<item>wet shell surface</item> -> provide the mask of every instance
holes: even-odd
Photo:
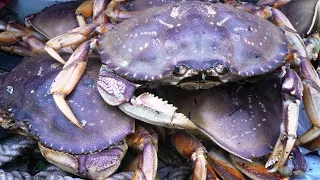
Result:
[[[56,106],[50,92],[51,85],[55,77],[60,71],[62,66],[46,54],[24,59],[13,71],[5,76],[0,86],[0,106],[9,110],[13,114],[16,121],[23,122],[29,125],[32,134],[45,146],[60,151],[76,154],[82,154],[102,150],[111,145],[123,140],[126,136],[134,131],[134,120],[123,113],[116,107],[112,107],[105,103],[101,97],[96,87],[96,81],[101,64],[100,61],[90,58],[86,72],[73,92],[66,98],[67,102],[76,116],[83,125],[84,131],[77,127],[66,118],[62,114]],[[62,57],[67,58],[67,56]]]
[[[247,159],[251,159],[256,157],[260,157],[270,152],[274,146],[280,133],[280,125],[284,117],[284,112],[282,106],[280,90],[275,83],[260,82],[257,84],[249,84],[244,86],[237,84],[229,84],[226,86],[220,86],[205,90],[189,91],[171,87],[166,94],[166,99],[178,108],[178,112],[182,112],[199,127],[201,131],[207,135],[219,145],[226,150],[234,154]]]
[[[172,75],[175,67],[182,65],[198,71],[203,71],[221,65],[227,69],[230,76],[245,77],[262,74],[270,71],[280,66],[284,62],[284,58],[288,51],[286,38],[282,30],[267,20],[261,19],[256,16],[240,10],[236,9],[230,5],[217,3],[213,4],[194,1],[187,1],[185,2],[173,3],[164,5],[159,7],[150,8],[140,12],[133,17],[119,24],[107,34],[100,39],[99,49],[103,63],[117,74],[131,80],[144,80],[148,81],[157,80]]]

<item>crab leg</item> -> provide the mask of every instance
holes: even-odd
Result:
[[[307,60],[302,67],[302,76],[304,77],[303,84],[304,89],[303,94],[303,99],[307,115],[313,127],[300,137],[298,139],[296,143],[296,145],[300,145],[311,141],[315,139],[320,136],[320,95],[319,90],[320,85],[318,75],[311,65]],[[316,81],[311,81],[314,80]]]
[[[216,173],[223,179],[233,179],[244,180],[246,179],[242,173],[232,164],[228,158],[228,153],[224,152],[226,151],[218,150],[211,150],[207,155],[209,165],[213,168]],[[261,173],[260,171],[259,174]]]
[[[72,45],[81,43],[85,41],[89,35],[89,34],[93,32],[98,25],[99,24],[89,24],[91,25],[80,27],[79,27],[71,31],[66,34],[61,35],[54,38],[48,41],[44,49],[53,57],[60,62],[64,64],[66,63],[56,51],[64,47],[66,47]]]
[[[283,79],[282,90],[284,113],[285,111],[285,118],[281,125],[280,130],[280,135],[272,153],[268,161],[265,166],[267,168],[272,166],[272,169],[268,170],[271,172],[274,172],[285,163],[294,145],[296,138],[296,132],[298,124],[298,119],[299,109],[300,103],[302,99],[302,85],[299,77],[296,72],[288,68],[287,71]]]
[[[280,169],[279,170],[280,173],[285,176],[288,177],[292,176],[292,175],[300,177],[304,176],[307,168],[307,165],[303,155],[298,147],[294,147],[291,152],[290,155],[290,159],[289,157],[285,165]]]
[[[117,21],[122,21],[131,17],[136,13],[134,12],[124,11],[120,11],[119,4],[119,2],[126,1],[124,0],[113,0],[108,4],[107,8],[106,13],[112,20]]]
[[[267,172],[267,170],[261,163],[259,167],[255,167],[256,163],[249,162],[241,159],[240,167],[232,164],[228,157],[228,153],[224,151],[220,150],[212,150],[207,154],[205,149],[201,143],[197,139],[191,135],[181,131],[173,134],[173,142],[178,152],[183,156],[188,159],[192,160],[194,164],[194,170],[193,179],[206,179],[206,174],[210,172],[211,168],[224,180],[233,179],[245,180],[246,178],[241,172],[243,172],[251,178],[256,179],[263,177],[263,179],[271,179],[275,177],[279,177],[279,175],[277,174]],[[245,171],[242,170],[245,169]]]
[[[157,154],[158,141],[155,135],[151,135],[144,127],[137,125],[136,130],[134,134],[128,136],[127,139],[128,146],[134,148],[137,152],[142,152],[140,156],[138,164],[137,169],[136,169],[132,179],[141,179],[150,180],[155,179],[156,175],[157,167],[158,163]]]
[[[79,26],[84,26],[86,25],[85,18],[89,17],[89,16],[93,15],[92,20],[93,18],[93,22],[98,23],[102,23],[107,22],[106,14],[104,10],[106,9],[108,4],[108,0],[88,0],[84,2],[77,8],[76,13],[77,19]]]
[[[107,15],[105,10],[107,9],[107,5],[109,4],[109,0],[96,0],[94,1],[93,12],[93,21],[96,23],[102,23],[107,22]]]
[[[25,27],[21,25],[14,22],[10,22],[7,24],[6,24],[2,21],[0,21],[0,30],[2,31],[17,32],[21,32],[25,33],[25,35],[33,36],[40,40],[40,41],[44,41],[42,42],[49,40],[46,37],[36,31],[33,30]]]
[[[12,22],[8,24],[4,30],[8,30],[7,31],[0,33],[0,44],[4,46],[1,47],[2,50],[16,54],[24,56],[29,56],[35,54],[41,53],[43,52],[44,44],[38,37],[42,38],[42,35],[37,35],[39,34],[27,28],[21,26]],[[13,45],[19,43],[20,42],[24,42],[30,47],[31,51],[26,48],[22,48],[22,47],[18,45]],[[12,45],[14,46],[8,46]],[[22,40],[24,41],[19,41]]]
[[[249,162],[233,155],[231,154],[230,153],[230,158],[235,167],[241,171],[241,172],[247,176],[252,179],[289,179],[287,178],[281,178],[281,176],[277,173],[271,173],[267,171],[267,170],[262,163],[258,162]]]
[[[64,66],[62,70],[56,77],[51,87],[51,94],[53,94],[53,97],[58,107],[68,119],[72,121],[74,124],[80,128],[82,128],[82,127],[69,107],[66,102],[65,99],[66,96],[71,93],[71,92],[75,87],[85,71],[87,58],[89,52],[90,46],[90,42],[88,41],[80,45]]]
[[[295,142],[298,118],[298,111],[300,102],[302,99],[302,88],[303,90],[303,98],[305,106],[311,107],[307,111],[308,116],[313,116],[315,120],[310,122],[316,127],[307,132],[308,134],[304,136],[302,140],[297,141],[297,145],[301,141],[306,142],[316,138],[319,134],[315,131],[318,129],[320,122],[320,117],[317,110],[320,106],[318,102],[315,101],[319,99],[320,85],[320,81],[315,70],[307,59],[307,51],[303,41],[290,22],[280,10],[273,8],[265,8],[263,9],[268,15],[264,17],[273,17],[276,25],[283,29],[291,46],[292,52],[288,56],[287,61],[292,66],[300,67],[299,71],[300,77],[291,71],[290,69],[285,76],[283,84],[283,96],[285,100],[284,103],[285,112],[287,112],[285,121],[282,123],[280,136],[273,152],[265,166],[268,167],[275,164],[273,168],[269,171],[275,171],[284,164]],[[257,13],[252,5],[252,7],[246,6],[249,10],[251,8],[252,12]],[[302,85],[300,80],[302,80]]]
[[[9,53],[19,55],[25,57],[30,56],[32,55],[32,51],[29,49],[23,46],[19,45],[14,45],[10,46],[0,46],[0,49],[4,51],[9,52]]]
[[[311,123],[313,124],[313,128],[308,131],[302,136],[298,140],[295,145],[299,145],[308,142],[320,136],[320,131],[319,133],[320,125],[320,102],[319,104],[320,97],[319,92],[320,94],[320,81],[319,77],[317,73],[311,64],[307,59],[308,53],[310,54],[310,48],[305,50],[304,44],[302,40],[298,34],[287,31],[286,30],[286,34],[294,50],[298,52],[295,59],[291,64],[296,65],[297,64],[300,69],[300,77],[302,80],[304,90],[303,93],[303,99],[307,114],[309,118]],[[272,13],[277,25],[281,27],[285,30],[285,28],[290,28],[288,29],[294,30],[288,19],[277,9],[272,9]]]
[[[84,26],[86,25],[85,18],[87,18],[93,14],[93,6],[94,0],[86,0],[88,1],[84,1],[77,9],[75,13],[76,15],[77,21],[79,26]]]
[[[284,5],[290,2],[292,0],[260,0],[257,4],[257,5],[262,6],[270,5],[274,7],[275,8],[279,8]]]
[[[199,179],[205,180],[207,176],[207,165],[206,154],[207,152],[205,148],[196,138],[191,135],[181,131],[182,132],[178,132],[173,135],[173,143],[179,153],[187,159],[191,159],[193,163],[194,167],[193,174],[193,179],[196,180],[201,180]]]

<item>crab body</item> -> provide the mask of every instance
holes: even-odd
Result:
[[[118,75],[127,79],[135,81],[159,81],[164,80],[170,84],[176,84],[184,78],[198,75],[200,80],[203,76],[208,78],[213,77],[217,83],[237,80],[252,76],[266,73],[275,69],[283,64],[285,56],[288,51],[286,38],[283,31],[270,22],[262,19],[257,19],[254,15],[247,13],[225,4],[210,4],[194,2],[182,2],[178,4],[169,4],[159,7],[147,9],[141,13],[137,14],[129,20],[121,23],[114,28],[105,36],[100,39],[99,46],[102,62],[111,70]],[[193,89],[200,88],[209,88],[205,85],[200,84]],[[183,87],[185,83],[181,83],[179,86]]]
[[[61,114],[55,104],[50,92],[50,85],[56,75],[61,69],[61,65],[47,55],[40,55],[32,58],[26,59],[8,74],[2,75],[0,88],[1,106],[2,111],[7,112],[1,114],[1,125],[7,128],[14,129],[37,139],[39,142],[40,149],[48,161],[60,166],[64,170],[83,176],[95,179],[99,179],[104,178],[110,175],[119,167],[120,163],[126,152],[128,146],[125,140],[127,136],[135,131],[135,120],[127,116],[116,107],[112,107],[106,104],[100,96],[96,88],[97,84],[95,78],[98,74],[99,62],[93,58],[90,64],[90,68],[83,77],[75,90],[75,94],[69,95],[68,102],[72,108],[81,119],[82,125],[86,130],[76,127]]]

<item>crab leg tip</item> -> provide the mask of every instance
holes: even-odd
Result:
[[[55,94],[53,94],[53,98],[56,104],[62,113],[74,124],[79,128],[83,130],[84,130],[84,129],[79,122],[68,105],[63,96]]]
[[[48,45],[47,44],[44,48],[48,53],[49,54],[55,59],[61,63],[64,64],[66,64],[66,60],[65,62],[60,55],[51,47]]]

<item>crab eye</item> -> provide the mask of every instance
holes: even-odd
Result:
[[[178,75],[182,75],[186,73],[188,69],[186,66],[182,65],[176,65],[174,68],[174,74]]]
[[[218,64],[218,65],[214,67],[215,72],[219,74],[224,74],[228,73],[229,70],[228,69],[225,65],[221,64]]]

